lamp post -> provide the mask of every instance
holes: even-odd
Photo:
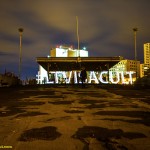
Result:
[[[22,40],[23,28],[19,28],[18,31],[19,31],[20,39],[20,47],[19,60],[19,79],[21,79],[21,72],[22,68],[21,70],[22,62]]]
[[[136,80],[137,78],[137,69],[138,71],[137,66],[137,47],[136,43],[137,45],[136,39],[138,28],[133,28],[134,38],[134,58],[136,62]]]
[[[77,28],[77,34],[78,46],[78,53],[79,51],[78,57],[80,57],[80,54],[79,45],[80,47],[79,42],[79,34],[78,21],[78,16],[76,16]]]
[[[138,28],[133,28],[134,36],[134,50],[135,54],[134,55],[136,61],[137,59],[137,54],[136,41],[136,35],[138,34],[136,34],[138,30]]]

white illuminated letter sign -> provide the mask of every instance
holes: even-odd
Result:
[[[78,72],[74,71],[74,83],[78,83],[77,78],[77,73]]]
[[[116,72],[116,76],[117,80],[115,81],[113,80],[112,71],[109,72],[110,77],[110,81],[114,84],[117,84],[120,80],[119,76],[119,72]]]
[[[94,83],[99,83],[94,71],[91,71],[90,74],[90,78],[89,82],[90,84],[92,80],[96,82]]]
[[[49,78],[49,74],[55,73],[54,74],[56,73],[54,72],[50,72],[48,75],[48,80],[51,80]],[[48,83],[53,84],[54,84],[54,81],[48,81]]]
[[[58,83],[58,76],[59,72],[55,72],[55,83]]]
[[[65,83],[70,83],[71,78],[72,74],[72,71],[70,71],[69,78],[67,82]]]
[[[129,74],[130,82],[132,85],[132,74],[136,73],[132,71],[128,71],[130,72],[126,72],[126,74]]]
[[[108,78],[108,71],[103,71],[99,74],[99,78],[98,79],[94,71],[90,71],[90,74],[88,83],[92,83],[90,82],[94,81],[94,83],[98,84],[100,82],[106,84],[110,83],[109,82],[110,81],[110,82],[114,84],[118,84],[121,80],[122,85],[123,84],[127,83],[125,81],[124,73],[123,71],[116,72],[116,80],[113,79],[113,74],[111,70],[109,73],[109,79],[110,79],[108,82],[107,78]],[[65,79],[65,83],[69,84],[70,83],[72,78],[74,78],[74,81],[73,82],[77,84],[77,83],[81,83],[81,81],[79,81],[79,75],[77,71],[63,72],[59,72],[55,71],[57,72],[51,72],[49,73],[47,79],[48,77],[49,81],[47,83],[55,84],[59,83],[58,79],[58,75],[61,74],[63,79]],[[137,72],[129,71],[127,72],[125,72],[125,73],[129,75],[129,81],[131,85],[133,82],[132,77],[133,79],[132,75]],[[50,73],[51,74],[53,74],[55,79],[55,82],[50,80]],[[105,76],[105,80],[104,78]]]
[[[124,79],[124,75],[123,71],[119,72],[121,73],[122,84],[125,84],[126,83]]]
[[[99,79],[102,83],[107,84],[108,84],[108,81],[104,81],[103,78],[103,74],[108,74],[108,71],[105,71],[101,72]]]

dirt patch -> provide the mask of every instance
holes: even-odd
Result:
[[[113,129],[115,130],[100,127],[92,126],[85,126],[83,127],[78,129],[77,132],[71,137],[74,138],[79,139],[81,141],[85,144],[84,149],[84,150],[88,150],[89,149],[89,145],[90,141],[87,141],[87,138],[91,138],[89,139],[96,138],[102,144],[105,149],[112,150],[120,149],[123,150],[127,150],[126,146],[113,141],[112,139],[120,139],[122,137],[130,139],[143,138],[147,137],[145,135],[141,133],[129,132],[124,132],[123,130],[119,129]]]
[[[49,101],[48,103],[56,105],[62,105],[71,104],[75,101],[57,101],[51,102]]]
[[[57,133],[57,128],[52,126],[49,126],[40,128],[35,128],[28,130],[24,131],[24,133],[20,136],[18,140],[21,141],[27,142],[28,141],[43,140],[55,140],[55,139],[60,137],[61,135],[58,131]]]
[[[80,110],[65,110],[66,113],[84,113],[84,111]]]
[[[95,115],[110,116],[123,116],[125,117],[136,118],[136,120],[131,120],[127,122],[134,123],[141,123],[145,125],[150,126],[150,122],[149,115],[150,117],[150,112],[142,111],[99,111],[93,114]],[[122,117],[122,121],[127,121],[123,119],[125,118]],[[141,118],[139,119],[137,121],[137,118]]]

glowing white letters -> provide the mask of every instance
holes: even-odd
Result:
[[[110,76],[110,81],[114,84],[115,84],[119,83],[120,79],[119,74],[119,72],[116,72],[116,76],[117,80],[115,81],[114,81],[112,73],[112,71],[109,72]]]
[[[115,73],[115,77],[114,78],[113,73],[112,71],[103,71],[96,74],[95,73],[94,71],[90,71],[86,81],[88,83],[94,83],[99,84],[97,83],[109,84],[107,83],[117,84],[119,83],[123,84],[127,83],[125,82],[125,78],[124,75],[128,75],[129,77],[129,83],[132,84],[133,82],[132,75],[136,72],[130,71],[124,73],[123,71],[114,72]],[[65,79],[65,83],[70,84],[68,83],[74,82],[75,84],[80,83],[81,83],[80,78],[80,76],[78,72],[76,71],[71,71],[69,72],[54,72],[53,71],[54,77],[55,82],[48,82],[52,84],[56,83],[60,83],[58,81],[58,75],[61,74],[62,74],[62,78]],[[67,78],[67,73],[68,73],[68,77]]]
[[[104,71],[100,73],[100,78],[98,79],[102,82],[100,83],[108,84],[108,81],[104,81],[103,78],[103,74],[106,74],[107,76],[108,72],[109,71]],[[105,78],[106,78],[106,77],[105,76]]]
[[[90,73],[90,77],[88,78],[90,78],[88,83],[91,83],[91,81],[95,81],[95,83],[99,83],[94,71],[91,71]]]

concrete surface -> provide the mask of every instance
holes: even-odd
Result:
[[[0,148],[4,148],[4,146],[10,146],[9,149],[20,150],[150,150],[150,90],[143,90],[113,89],[115,88],[105,89],[91,85],[85,88],[70,86],[46,87],[31,87],[9,88],[0,88]]]

